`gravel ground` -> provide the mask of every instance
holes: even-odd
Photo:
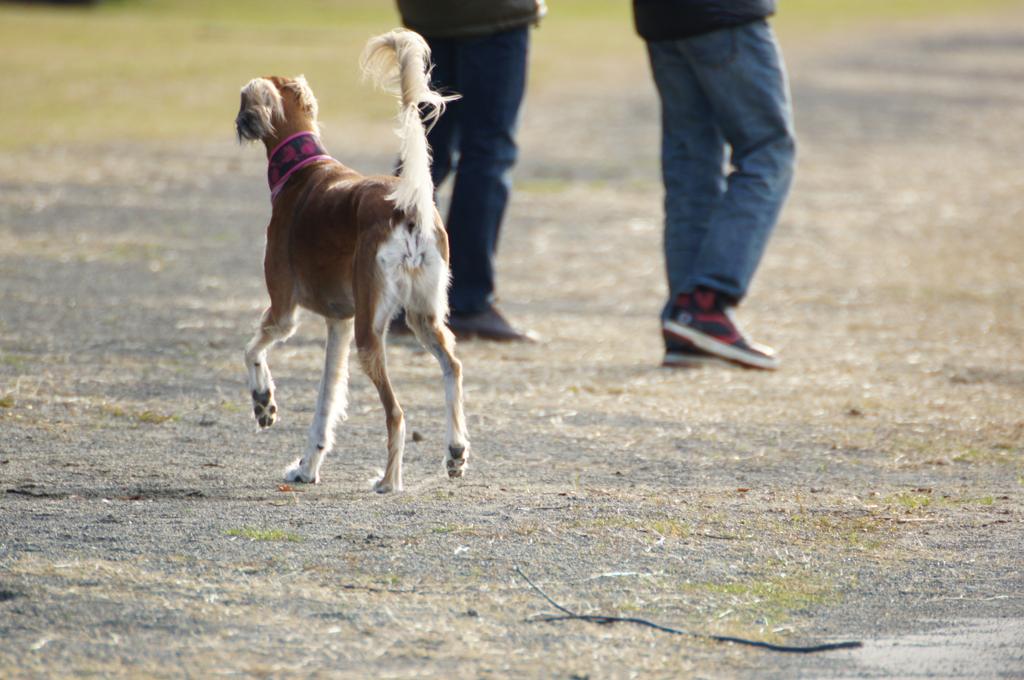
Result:
[[[1015,14],[988,19],[896,27],[787,45],[802,148],[798,183],[741,319],[754,337],[779,349],[784,368],[771,374],[718,367],[687,371],[661,369],[657,314],[663,299],[655,96],[641,54],[607,82],[533,89],[524,121],[522,160],[500,260],[502,307],[545,338],[539,346],[460,343],[474,456],[466,479],[450,483],[441,472],[442,386],[436,363],[409,340],[393,341],[388,364],[409,425],[405,492],[378,498],[368,486],[384,459],[383,415],[370,382],[354,372],[349,417],[318,486],[284,486],[282,471],[302,450],[321,372],[323,327],[314,317],[271,356],[283,421],[259,435],[249,414],[241,352],[266,302],[260,267],[268,207],[261,152],[228,144],[52,148],[0,156],[0,631],[0,677],[150,677],[745,678],[1024,677],[1024,582],[1022,578],[1024,334],[1024,190],[1024,22]],[[577,613],[637,617],[694,634],[736,636],[789,646],[862,640],[860,649],[794,656],[631,625],[534,621],[558,612],[515,571],[517,567],[555,601]],[[397,145],[386,126],[352,135],[329,125],[326,144],[342,161],[367,172],[388,172]]]

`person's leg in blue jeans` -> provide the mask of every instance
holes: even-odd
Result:
[[[758,22],[677,41],[653,42],[648,45],[653,74],[661,97],[663,130],[662,163],[666,194],[665,253],[670,295],[662,318],[668,323],[681,298],[686,303],[695,292],[712,292],[716,295],[713,305],[720,312],[739,303],[745,295],[787,198],[795,167],[795,139],[788,86],[780,50],[767,21]],[[747,365],[747,348],[740,346],[738,352],[700,345],[701,349]],[[774,369],[774,360],[751,364]]]
[[[511,191],[510,172],[517,158],[515,133],[526,82],[529,30],[526,26],[486,37],[467,39],[429,39],[434,64],[432,79],[434,87],[445,94],[456,93],[462,97],[450,103],[427,137],[433,152],[432,177],[438,186],[453,170],[455,174],[446,228],[449,237],[452,277],[450,294],[451,326],[458,333],[461,321],[487,314],[494,316],[495,264],[500,231]],[[518,336],[492,339],[525,339]],[[479,333],[487,336],[486,328]]]

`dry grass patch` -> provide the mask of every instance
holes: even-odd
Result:
[[[239,88],[256,75],[306,75],[320,99],[322,116],[331,131],[372,120],[383,121],[394,115],[393,102],[359,85],[356,59],[367,38],[401,24],[393,4],[364,0],[297,0],[284,6],[263,0],[209,3],[198,0],[139,0],[103,3],[88,8],[0,4],[0,42],[18,99],[5,98],[0,119],[0,148],[21,149],[37,145],[201,138],[230,140]],[[537,87],[548,88],[645,74],[643,45],[634,33],[628,4],[611,0],[564,0],[553,4],[535,39],[532,75]],[[934,16],[964,11],[962,3],[945,0],[871,0],[801,0],[784,6],[776,21],[782,32],[800,36],[863,21]],[[1007,0],[979,0],[970,6],[974,12],[1021,4]]]

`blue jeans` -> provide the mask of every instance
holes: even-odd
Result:
[[[662,104],[662,161],[666,213],[664,247],[670,295],[665,317],[677,296],[702,287],[718,291],[737,303],[745,296],[789,192],[795,168],[796,147],[789,90],[784,64],[775,36],[767,21],[760,21],[681,40],[648,43],[649,56]]]
[[[455,176],[446,227],[450,244],[452,283],[449,298],[452,313],[465,315],[485,310],[492,303],[495,289],[495,262],[501,226],[511,190],[510,172],[517,158],[515,134],[526,83],[529,38],[528,27],[523,27],[480,38],[462,39],[427,39],[432,51],[434,87],[445,94],[458,93],[462,98],[450,103],[427,137],[433,152],[432,177],[437,186],[454,170]]]

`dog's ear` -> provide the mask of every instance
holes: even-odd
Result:
[[[281,95],[274,83],[268,79],[258,78],[249,82],[241,91],[241,104],[239,113],[236,119],[236,130],[240,140],[258,141],[274,132],[274,124],[285,119]]]
[[[284,87],[289,88],[295,95],[298,107],[308,118],[311,123],[316,124],[318,113],[318,104],[316,99],[304,76],[300,75],[290,82],[285,84]]]

